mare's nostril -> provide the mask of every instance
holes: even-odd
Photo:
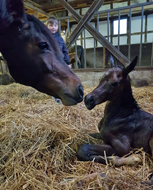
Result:
[[[79,85],[78,88],[78,92],[81,97],[83,97],[84,94],[82,85]]]

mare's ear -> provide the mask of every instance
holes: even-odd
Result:
[[[2,32],[13,23],[14,23],[20,27],[21,28],[23,28],[28,27],[28,23],[25,12],[22,0],[0,0],[0,24],[1,22],[0,29],[0,33]]]
[[[114,59],[112,55],[110,55],[108,63],[109,65],[110,63],[111,67],[116,67],[116,65],[114,61]]]
[[[123,76],[126,77],[127,77],[128,74],[133,70],[134,70],[135,67],[137,63],[138,57],[137,55],[132,62],[126,67],[123,69]]]

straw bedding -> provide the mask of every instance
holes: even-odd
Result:
[[[90,189],[95,190],[122,190],[126,189],[135,190],[139,189],[147,190],[153,188],[147,183],[153,172],[153,160],[141,150],[138,151],[142,158],[142,163],[135,166],[128,166],[116,167],[109,165],[104,165],[92,162],[82,162],[77,159],[76,154],[78,146],[84,143],[101,143],[87,135],[88,132],[96,132],[98,123],[103,116],[103,114],[105,103],[95,107],[92,111],[87,110],[83,102],[75,106],[67,107],[56,103],[51,97],[41,93],[29,87],[13,83],[13,84],[5,86],[0,86],[0,171],[0,190],[85,190]],[[133,93],[139,104],[144,110],[153,114],[153,87],[146,87],[144,88],[133,88]],[[94,88],[85,88],[85,95]]]

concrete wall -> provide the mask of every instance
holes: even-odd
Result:
[[[94,72],[90,71],[86,72],[80,71],[74,71],[76,74],[80,79],[83,85],[88,86],[96,87],[98,85],[99,81],[99,80],[107,70],[105,68],[105,70],[98,72]],[[132,80],[141,79],[143,79],[147,80],[150,86],[153,86],[153,69],[148,69],[144,70],[146,69],[140,70],[141,69],[136,69],[136,70],[130,73],[130,76]]]

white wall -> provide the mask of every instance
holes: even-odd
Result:
[[[131,33],[141,32],[141,16],[137,16],[139,17],[132,17],[131,22]],[[145,16],[143,16],[143,33],[145,30]]]

